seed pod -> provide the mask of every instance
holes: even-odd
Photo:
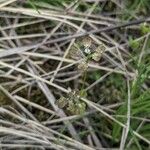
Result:
[[[75,115],[79,115],[83,114],[86,110],[86,104],[83,102],[77,101],[79,102],[74,102],[70,101],[68,106],[67,109],[71,114]]]
[[[64,108],[68,103],[68,100],[64,97],[59,97],[61,98],[56,101],[56,105],[60,108]]]
[[[82,45],[83,44],[85,48],[89,48],[90,47],[92,43],[92,39],[89,37],[84,37],[82,41]]]
[[[76,108],[75,107],[75,103],[73,101],[69,101],[67,109],[69,112],[69,113],[74,114]]]
[[[103,54],[101,53],[105,52],[106,48],[104,44],[100,44],[95,50],[95,52]]]
[[[68,57],[71,58],[76,59],[76,60],[83,57],[81,56],[83,55],[79,49],[78,49],[74,46],[72,46],[69,52]]]
[[[85,71],[87,70],[88,66],[87,62],[86,61],[82,61],[78,66],[78,68],[79,70],[84,72]]]
[[[96,61],[99,61],[101,57],[101,54],[96,52],[92,54],[92,59]]]
[[[96,61],[99,61],[103,53],[106,49],[107,48],[103,45],[105,44],[100,44],[95,50],[95,51],[92,55],[92,59]]]
[[[76,115],[80,115],[84,113],[85,113],[86,109],[86,104],[84,102],[80,102],[76,104],[76,108],[75,113]]]

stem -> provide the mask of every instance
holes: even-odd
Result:
[[[83,96],[84,94],[84,88],[87,76],[87,69],[84,73],[83,78],[83,82],[80,92],[80,96]],[[86,63],[88,63],[88,62],[91,57],[91,55],[89,55],[88,57],[87,55]]]
[[[87,71],[85,71],[83,77],[83,82],[81,90],[82,92],[84,90],[85,83],[87,76]],[[83,94],[84,93],[82,93],[82,94]]]

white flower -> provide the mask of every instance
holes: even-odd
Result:
[[[84,50],[85,53],[87,54],[91,54],[91,51],[87,46]]]

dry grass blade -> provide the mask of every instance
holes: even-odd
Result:
[[[4,3],[0,4],[0,8],[4,7],[18,0],[9,0],[6,2],[2,2]]]
[[[149,48],[150,18],[147,17],[150,12],[148,1],[142,1],[138,0],[134,2],[127,1],[83,0],[74,0],[76,1],[62,0],[49,1],[35,0],[20,1],[14,0],[1,0],[0,3],[0,142],[1,149],[40,149],[69,150],[100,150],[149,149],[150,142],[149,125],[150,119],[148,118],[150,109],[149,100],[149,65],[150,67]]]

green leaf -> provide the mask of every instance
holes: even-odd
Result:
[[[28,2],[33,8],[34,9],[40,14],[39,10],[38,9],[35,5],[33,1],[32,0],[28,0]]]
[[[146,24],[142,24],[140,27],[141,32],[142,34],[146,34],[150,32],[150,25]]]
[[[140,46],[140,42],[136,40],[134,40],[134,39],[130,37],[129,40],[129,45],[133,50],[137,50]]]

